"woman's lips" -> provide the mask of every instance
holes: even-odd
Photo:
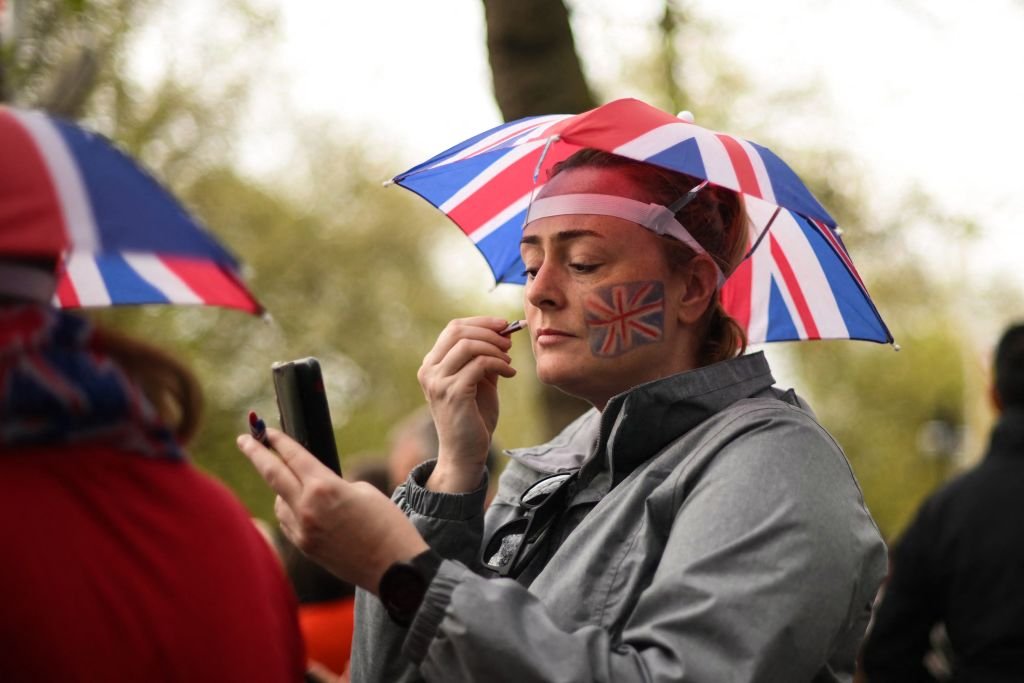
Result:
[[[575,335],[565,331],[554,328],[541,328],[536,331],[536,340],[539,345],[551,344],[575,337]]]

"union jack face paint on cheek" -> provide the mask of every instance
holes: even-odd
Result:
[[[583,304],[586,323],[588,327],[588,339],[592,353],[597,356],[608,357],[618,356],[639,346],[660,341],[663,335],[665,298],[663,282],[657,281],[640,281],[613,285],[595,290],[585,298]]]

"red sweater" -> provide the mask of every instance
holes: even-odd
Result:
[[[95,446],[64,452],[44,448],[20,453],[0,452],[0,679],[6,681],[243,681],[250,683],[302,680],[304,660],[294,598],[279,564],[243,508],[226,488],[186,462],[147,459]]]

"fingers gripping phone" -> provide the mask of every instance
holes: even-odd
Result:
[[[320,364],[316,358],[308,357],[292,361],[273,363],[272,373],[282,430],[298,442],[326,466],[340,476],[341,472]]]

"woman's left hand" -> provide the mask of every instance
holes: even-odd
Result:
[[[237,445],[276,494],[275,512],[285,535],[302,551],[338,577],[374,593],[377,592],[381,576],[395,562],[406,561],[427,550],[428,546],[410,521],[394,503],[374,486],[366,482],[347,482],[321,463],[298,443],[282,432],[268,427],[267,436],[273,451],[249,435],[238,436]]]

